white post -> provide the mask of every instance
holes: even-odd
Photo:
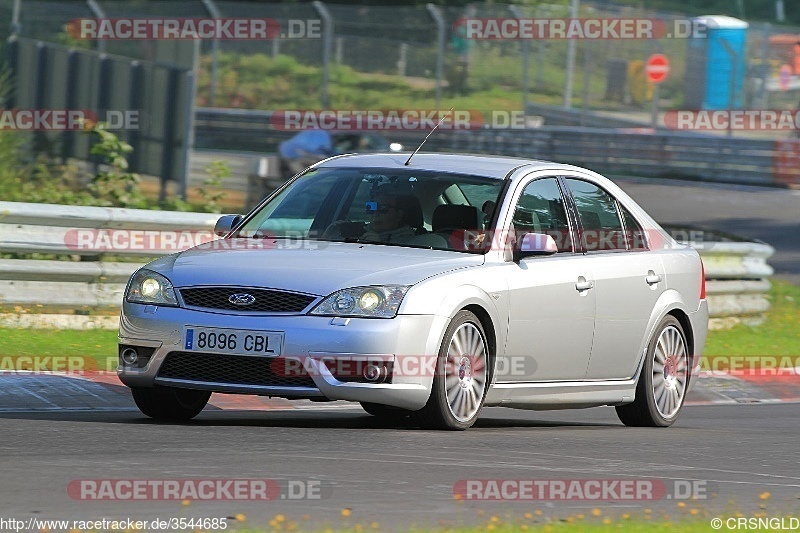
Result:
[[[568,42],[567,54],[566,75],[564,93],[564,109],[570,109],[573,89],[573,80],[575,63],[576,49],[576,43],[575,39],[569,39]],[[571,0],[570,15],[572,19],[578,18],[579,4],[580,0]]]

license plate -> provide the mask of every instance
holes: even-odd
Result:
[[[238,355],[271,356],[280,356],[283,343],[283,332],[277,332],[223,328],[215,328],[186,326],[184,333],[184,350],[189,351]]]

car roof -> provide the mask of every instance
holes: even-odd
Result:
[[[410,165],[404,166],[412,152],[395,152],[392,153],[356,154],[333,157],[322,162],[317,165],[325,168],[367,167],[427,170],[485,176],[500,179],[506,178],[513,170],[523,167],[530,167],[530,170],[542,169],[583,170],[572,166],[545,161],[513,157],[464,154],[434,153],[417,153],[412,159]]]

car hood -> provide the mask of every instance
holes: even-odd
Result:
[[[183,252],[155,260],[145,267],[165,275],[177,288],[204,285],[227,285],[277,288],[322,296],[347,287],[383,284],[412,285],[432,276],[456,269],[478,266],[484,263],[483,255],[394,246],[316,241],[259,241],[259,248],[247,248],[253,244],[253,239],[225,239],[196,247]]]

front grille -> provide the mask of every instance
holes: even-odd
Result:
[[[314,301],[315,297],[309,295],[270,289],[260,289],[241,287],[200,287],[180,289],[180,293],[186,306],[226,310],[266,312],[300,312]],[[228,300],[233,294],[250,294],[255,298],[254,302],[248,305],[236,305]]]
[[[317,388],[312,379],[303,367],[301,362],[280,357],[265,357],[186,352],[171,352],[166,357],[159,370],[157,378],[167,378],[203,382],[245,385],[286,387],[306,387]]]

